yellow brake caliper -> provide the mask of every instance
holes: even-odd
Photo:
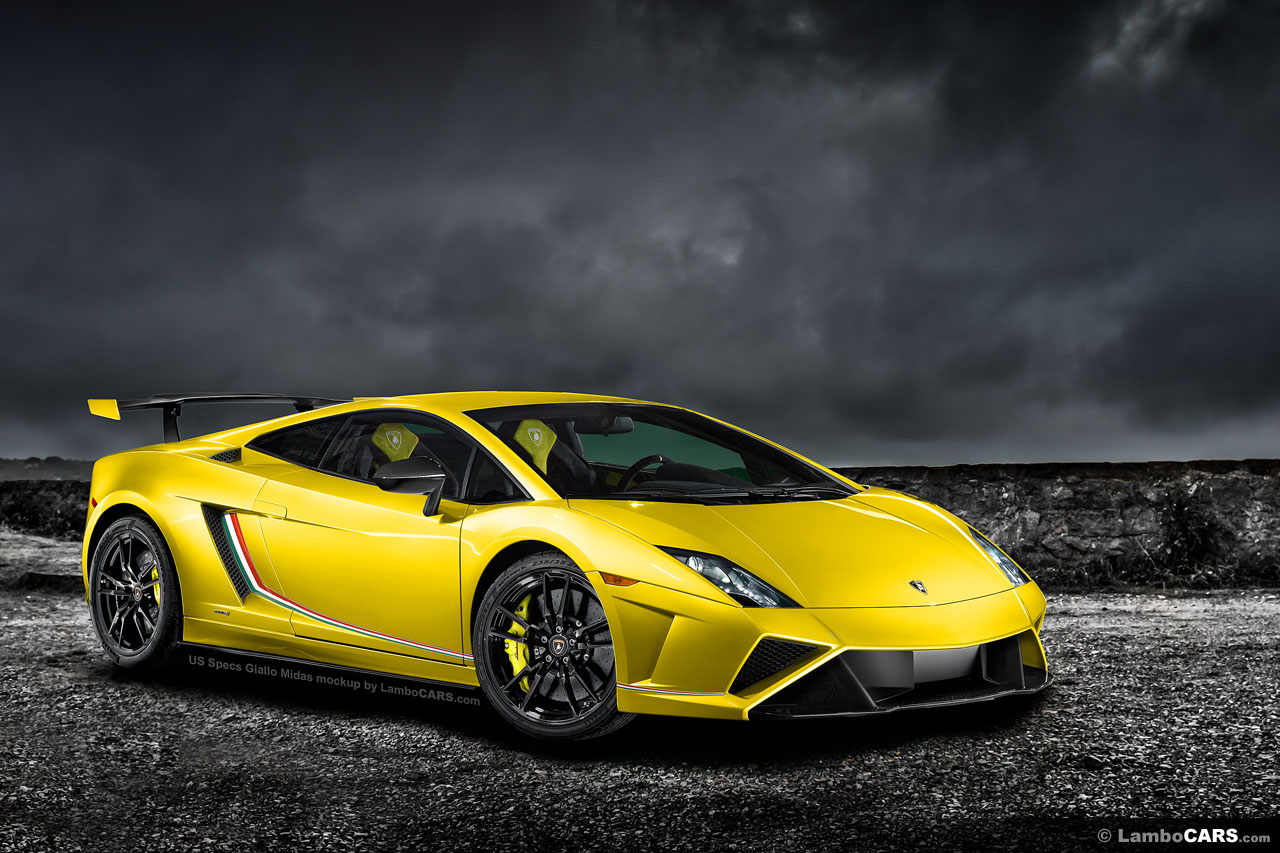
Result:
[[[504,648],[511,663],[513,677],[528,667],[529,653],[527,643],[510,640],[504,640]],[[531,598],[531,594],[524,597],[514,612],[520,618],[527,621],[528,617],[528,610]],[[525,630],[518,623],[513,621],[507,632],[519,636],[525,636]],[[529,688],[529,680],[527,676],[519,682],[520,688],[526,693]]]
[[[154,599],[158,607],[161,601],[161,592],[158,582],[154,588]],[[152,569],[151,576],[152,580],[159,581],[159,575],[158,564]]]

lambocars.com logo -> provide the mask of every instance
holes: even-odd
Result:
[[[1103,828],[1097,832],[1098,841],[1109,842],[1114,838],[1118,843],[1153,843],[1157,844],[1182,843],[1194,844],[1201,843],[1270,843],[1270,835],[1243,835],[1235,828],[1196,828],[1192,827],[1173,831],[1162,829],[1155,831],[1128,831],[1121,827],[1113,833],[1110,829]]]

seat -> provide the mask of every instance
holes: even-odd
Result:
[[[369,480],[384,464],[409,458],[419,446],[419,437],[402,423],[382,423],[374,431],[360,441],[355,468],[356,475]]]
[[[563,494],[592,493],[596,491],[596,476],[589,464],[564,441],[560,440],[555,431],[542,420],[526,419],[516,425],[510,439],[521,454],[539,471],[544,474],[551,485]]]

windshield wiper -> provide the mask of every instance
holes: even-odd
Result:
[[[789,494],[796,495],[823,495],[842,498],[851,496],[855,493],[850,489],[831,484],[813,483],[815,484],[793,484],[780,487]]]
[[[572,494],[567,496],[570,500],[577,499],[600,499],[611,500],[654,499],[684,502],[707,503],[702,492],[690,492],[680,489],[656,487],[657,488],[636,488],[621,492],[593,493]]]
[[[820,484],[797,484],[789,486],[752,487],[739,487],[710,485],[696,490],[659,486],[633,488],[623,492],[571,495],[567,497],[583,499],[652,499],[710,504],[736,500],[761,501],[783,501],[813,498],[847,497],[850,493],[835,486],[827,486]]]
[[[733,487],[713,486],[703,489],[692,490],[673,487],[655,486],[635,488],[620,492],[567,495],[571,499],[612,499],[616,500],[649,499],[683,502],[692,502],[709,505],[723,503],[727,501],[748,499],[789,499],[790,495],[780,490],[741,489]]]
[[[728,500],[787,500],[792,498],[793,494],[781,489],[769,487],[750,487],[740,488],[729,486],[712,486],[696,490],[672,490],[676,493],[710,501],[721,502]]]

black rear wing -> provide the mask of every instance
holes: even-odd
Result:
[[[121,411],[158,408],[163,410],[164,442],[169,443],[181,441],[177,423],[184,403],[290,403],[299,412],[307,411],[326,406],[349,402],[349,399],[334,399],[310,396],[297,396],[257,393],[215,393],[164,394],[132,400],[92,399],[87,401],[91,413],[104,418],[119,420]]]

